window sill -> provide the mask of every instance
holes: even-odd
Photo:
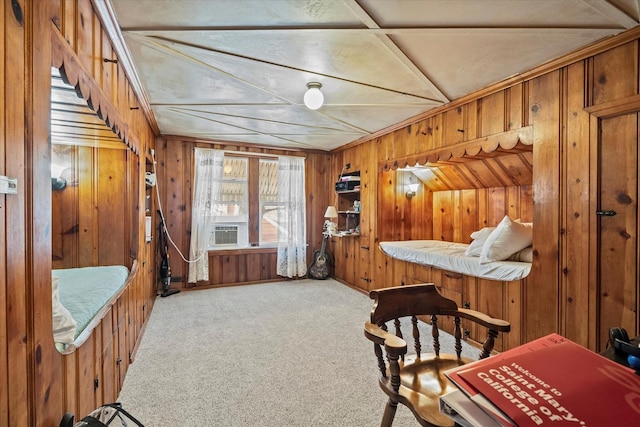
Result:
[[[239,254],[255,252],[264,253],[277,253],[277,247],[273,246],[265,247],[256,246],[254,247],[236,248],[232,248],[224,249],[226,248],[216,249],[209,249],[207,254],[216,256],[223,255],[235,255]]]

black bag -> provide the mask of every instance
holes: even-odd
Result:
[[[86,416],[81,420],[74,424],[74,415],[68,413],[64,415],[59,427],[129,427],[129,421],[139,427],[144,427],[144,425],[122,408],[121,403],[110,403],[102,406],[96,409]]]

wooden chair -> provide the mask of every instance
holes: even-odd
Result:
[[[408,407],[422,426],[454,426],[453,420],[440,413],[438,400],[440,396],[456,389],[442,373],[447,370],[473,360],[462,356],[460,319],[466,319],[487,328],[488,333],[478,357],[480,359],[490,355],[499,332],[509,332],[510,324],[503,320],[495,319],[477,311],[458,308],[455,302],[440,295],[434,284],[421,284],[389,288],[371,291],[369,295],[375,302],[371,312],[370,321],[365,324],[365,336],[374,343],[374,349],[381,375],[379,382],[381,388],[389,397],[380,426],[391,426],[399,403]],[[440,354],[438,316],[452,316],[454,321],[455,354]],[[425,354],[422,350],[420,331],[420,315],[430,320],[431,338],[434,352]],[[402,317],[411,322],[404,327],[409,329],[413,339],[415,354],[407,355],[407,346],[402,333]],[[395,333],[388,332],[386,323],[392,321]]]

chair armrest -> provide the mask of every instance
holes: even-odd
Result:
[[[456,311],[452,312],[448,312],[442,313],[448,315],[457,316],[477,322],[483,326],[495,331],[502,332],[510,332],[510,323],[502,319],[493,318],[481,312],[469,309],[460,308]]]
[[[407,350],[407,343],[401,338],[384,330],[378,326],[370,322],[365,322],[365,336],[376,344],[380,345],[384,345],[388,353],[400,356],[406,354]]]

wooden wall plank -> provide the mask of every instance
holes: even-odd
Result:
[[[78,403],[77,407],[79,414],[87,414],[95,408],[94,383],[95,375],[95,362],[96,358],[95,351],[95,337],[93,334],[82,347],[75,353],[78,361],[77,365],[78,369],[77,376],[78,387],[77,391]]]
[[[443,124],[443,120],[442,115],[438,115],[431,118],[431,125],[432,133],[431,131],[433,146],[433,148],[438,148],[444,146],[443,136],[443,129],[442,131]]]
[[[560,182],[560,152],[559,148],[560,120],[559,116],[560,108],[560,80],[559,72],[552,72],[531,81],[529,105],[531,123],[535,126],[534,155],[534,165],[545,165],[534,169],[534,179],[533,190],[535,207],[533,222],[537,227],[534,236],[533,246],[536,262],[533,263],[531,275],[536,278],[536,285],[525,288],[525,309],[527,314],[524,334],[526,340],[531,340],[551,332],[558,331],[559,285],[558,234],[560,209],[558,197]]]
[[[482,99],[482,106],[480,120],[481,135],[486,136],[496,134],[505,131],[505,91],[501,91],[488,96]]]
[[[8,425],[29,425],[28,366],[28,347],[25,339],[28,335],[27,326],[29,312],[26,306],[28,289],[25,273],[27,268],[26,259],[25,236],[10,231],[15,230],[27,230],[26,218],[21,215],[7,215],[5,219],[6,235],[5,248],[6,254],[10,254],[11,261],[6,267],[4,279],[5,295],[4,315],[6,319],[5,327],[7,367],[5,380],[9,390],[3,397],[8,404],[5,408],[8,418]],[[19,195],[13,196],[2,196],[5,200],[5,212],[26,212],[26,200],[29,196],[24,185],[27,181],[26,171],[20,166],[29,164],[25,157],[26,149],[24,143],[27,138],[25,116],[26,101],[24,94],[27,90],[25,52],[27,48],[24,22],[20,22],[16,19],[10,2],[5,2],[3,7],[5,16],[3,29],[5,46],[11,47],[6,53],[4,72],[4,78],[11,85],[5,85],[3,118],[4,124],[4,175],[18,179],[23,185]]]
[[[115,71],[117,64],[109,61],[114,60],[114,55],[112,47],[106,31],[101,28],[101,41],[100,54],[97,58],[100,64],[101,84],[102,91],[107,94],[114,105],[118,105],[117,90],[114,90],[115,84],[114,86]]]
[[[74,166],[76,162],[77,150],[71,146],[52,145],[52,163],[66,168],[62,177],[67,180],[67,187],[62,191],[52,191],[52,262],[54,268],[71,268],[77,259],[78,215],[77,200],[78,196]]]
[[[595,338],[590,330],[582,325],[585,314],[585,308],[589,308],[589,288],[583,284],[589,283],[589,249],[590,245],[589,226],[589,200],[585,196],[589,190],[589,177],[591,173],[592,164],[589,160],[590,153],[589,132],[589,115],[584,109],[586,96],[585,91],[585,67],[583,63],[578,63],[568,67],[566,81],[566,116],[567,124],[563,150],[568,154],[564,164],[563,176],[566,190],[564,199],[566,215],[562,217],[562,229],[566,231],[561,235],[562,261],[562,271],[561,280],[563,310],[561,331],[569,338],[585,345]]]
[[[62,358],[62,370],[64,401],[63,411],[79,415],[77,382],[78,376],[78,364],[77,359],[78,353],[75,353],[67,357]]]
[[[61,31],[71,48],[75,49],[77,41],[76,32],[76,19],[77,13],[75,0],[60,0],[60,27]]]
[[[191,229],[191,219],[181,214],[187,210],[186,204],[187,202],[184,187],[189,181],[185,181],[185,164],[192,164],[191,158],[185,158],[185,147],[181,144],[163,144],[163,156],[156,153],[158,160],[158,169],[164,171],[163,181],[159,181],[160,189],[161,205],[167,222],[166,226],[169,233],[180,246],[183,254],[189,254],[189,247],[182,246],[187,229]],[[188,267],[180,261],[181,257],[174,248],[170,247],[169,256],[171,260],[172,277],[186,283],[188,275]]]
[[[116,327],[117,335],[117,354],[116,352],[117,359],[116,361],[118,370],[117,371],[118,379],[117,377],[116,391],[120,390],[124,382],[125,376],[129,366],[129,349],[127,339],[128,334],[126,321],[128,312],[127,312],[129,293],[125,293],[123,297],[118,300],[115,306],[117,313],[117,323]]]
[[[523,299],[522,295],[523,289],[527,282],[527,278],[521,281],[507,282],[503,285],[503,289],[504,297],[503,296],[505,318],[509,319],[511,325],[511,329],[510,333],[502,336],[503,345],[502,349],[514,348],[522,343],[522,327],[524,315]]]
[[[78,258],[74,265],[81,267],[97,265],[97,256],[95,252],[97,246],[95,240],[97,236],[94,232],[97,228],[97,217],[93,214],[97,209],[96,202],[94,173],[97,173],[96,161],[94,157],[97,153],[89,147],[78,147],[78,154],[77,159],[78,163],[75,167],[77,174],[77,180],[78,202],[80,207],[80,200],[83,208],[78,211]]]
[[[262,258],[261,254],[251,253],[247,255],[247,265],[251,266],[251,268],[248,268],[246,280],[249,282],[256,282],[260,280],[260,269],[254,267],[261,264]]]
[[[394,140],[393,153],[394,157],[401,157],[406,155],[410,153],[413,149],[413,144],[409,142],[412,138],[411,129],[411,125],[405,128],[394,132]],[[354,150],[360,150],[363,148],[360,146],[354,148]]]
[[[93,51],[94,19],[93,10],[91,4],[91,0],[77,0],[77,7],[76,30],[77,37],[76,50],[75,50],[84,66],[91,71],[93,66]]]
[[[638,93],[638,79],[628,77],[638,75],[638,42],[634,41],[596,55],[593,60],[592,103],[596,105],[617,99],[621,99]]]
[[[478,138],[479,133],[478,132],[479,123],[478,116],[478,101],[474,100],[464,105],[465,111],[464,139],[466,141],[472,140]]]
[[[115,400],[115,377],[114,373],[115,359],[113,340],[113,324],[112,322],[113,310],[110,311],[101,323],[99,327],[101,328],[101,341],[100,345],[101,365],[99,366],[101,390],[102,391],[101,402],[109,402]]]
[[[508,123],[507,130],[514,129],[518,129],[525,126],[523,109],[525,109],[523,102],[524,98],[523,89],[524,85],[521,83],[512,87],[507,90],[508,108]]]
[[[452,145],[461,142],[466,139],[464,122],[465,118],[464,113],[465,109],[461,106],[447,111],[443,115],[443,135],[444,145]]]
[[[97,149],[98,166],[97,177],[96,201],[98,220],[97,236],[96,238],[99,243],[97,250],[98,265],[129,265],[129,249],[127,233],[131,226],[129,213],[127,209],[126,200],[127,189],[126,180],[127,176],[126,161],[127,152],[123,150]]]
[[[24,283],[26,294],[28,334],[23,339],[28,346],[29,353],[26,365],[29,370],[29,424],[37,426],[58,423],[63,401],[60,356],[55,349],[52,333],[51,300],[51,193],[50,168],[51,164],[50,129],[48,121],[50,100],[51,70],[51,51],[50,26],[39,23],[50,23],[57,12],[54,4],[47,3],[42,5],[25,4],[25,11],[27,22],[24,26],[31,34],[25,39],[29,48],[24,50],[29,70],[24,76],[30,81],[25,87],[26,106],[23,112],[25,116],[25,153],[26,161],[23,165],[28,174],[21,184],[26,193],[27,207],[25,217],[29,219],[26,223],[24,241],[28,250],[26,275]],[[28,22],[35,23],[32,29]]]
[[[9,378],[8,318],[7,305],[8,301],[7,276],[7,250],[4,240],[0,246],[0,378]],[[7,136],[7,126],[6,117],[8,106],[7,88],[3,84],[0,88],[0,170],[4,173],[5,167]],[[10,384],[6,381],[0,381],[0,425],[9,425],[9,402]],[[0,81],[6,81],[6,69],[8,62],[7,53],[5,49],[7,34],[9,26],[4,24],[0,30]],[[6,227],[7,216],[6,197],[0,197],[0,231],[3,236],[8,236],[9,232]],[[0,21],[4,23],[7,19],[6,15],[9,5],[5,3],[4,7],[0,7]]]
[[[417,123],[416,136],[416,152],[426,151],[434,148],[433,127],[433,122],[431,118],[427,118]],[[378,160],[384,160],[386,159],[380,158]]]
[[[480,229],[478,222],[479,208],[478,204],[477,191],[473,190],[461,190],[460,194],[461,202],[461,208],[459,224],[460,235],[458,237],[456,241],[464,243],[470,243],[471,239],[470,234],[475,231]]]

